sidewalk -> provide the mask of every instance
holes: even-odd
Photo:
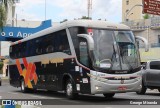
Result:
[[[7,77],[1,77],[3,83],[4,82],[9,82],[9,78]]]

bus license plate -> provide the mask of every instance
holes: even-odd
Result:
[[[121,86],[117,88],[119,89],[117,90],[124,91],[128,88],[125,86]]]

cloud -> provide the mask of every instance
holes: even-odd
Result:
[[[16,13],[19,20],[21,19],[32,20],[42,20],[43,16],[39,16],[39,14],[38,13],[34,13],[33,10],[36,10],[37,7],[40,6],[44,5],[45,1],[43,0],[33,0],[35,1],[31,0],[20,0],[20,3],[17,3],[16,6]]]
[[[62,20],[63,19],[69,19],[80,18],[83,16],[87,16],[87,1],[89,0],[46,0],[47,4],[47,13],[49,13],[49,18],[54,19]],[[93,4],[92,9],[92,13],[93,19],[103,19],[112,20],[116,20],[120,22],[121,18],[121,5],[122,0],[92,0]],[[17,4],[17,6],[19,10],[17,10],[18,13],[22,13],[23,14],[22,16],[21,14],[22,18],[24,14],[25,18],[28,16],[29,17],[31,16],[32,18],[30,19],[39,19],[44,20],[44,14],[41,14],[44,12],[45,0],[21,0],[21,3]],[[39,11],[36,11],[36,9],[39,9]],[[20,12],[23,10],[24,10],[24,12]],[[50,14],[52,11],[52,17],[51,14]],[[34,13],[35,12],[37,13]]]
[[[122,0],[92,0],[92,13],[93,19],[97,19],[101,18],[102,19],[106,19],[110,20],[116,17],[116,18],[121,19],[121,7],[122,9],[121,5]],[[54,0],[54,2],[51,2],[53,5],[59,7],[63,9],[62,13],[59,14],[60,17],[65,17],[71,19],[75,18],[79,18],[83,16],[87,16],[87,1],[89,0]]]

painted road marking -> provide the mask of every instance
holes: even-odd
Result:
[[[18,93],[11,92],[7,92],[11,94],[17,95]]]
[[[47,98],[48,100],[48,97],[38,96],[32,95],[28,95],[35,98],[40,98],[44,99]]]

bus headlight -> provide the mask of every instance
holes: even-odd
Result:
[[[100,91],[101,90],[101,86],[97,86],[97,84],[95,87],[97,91]]]

